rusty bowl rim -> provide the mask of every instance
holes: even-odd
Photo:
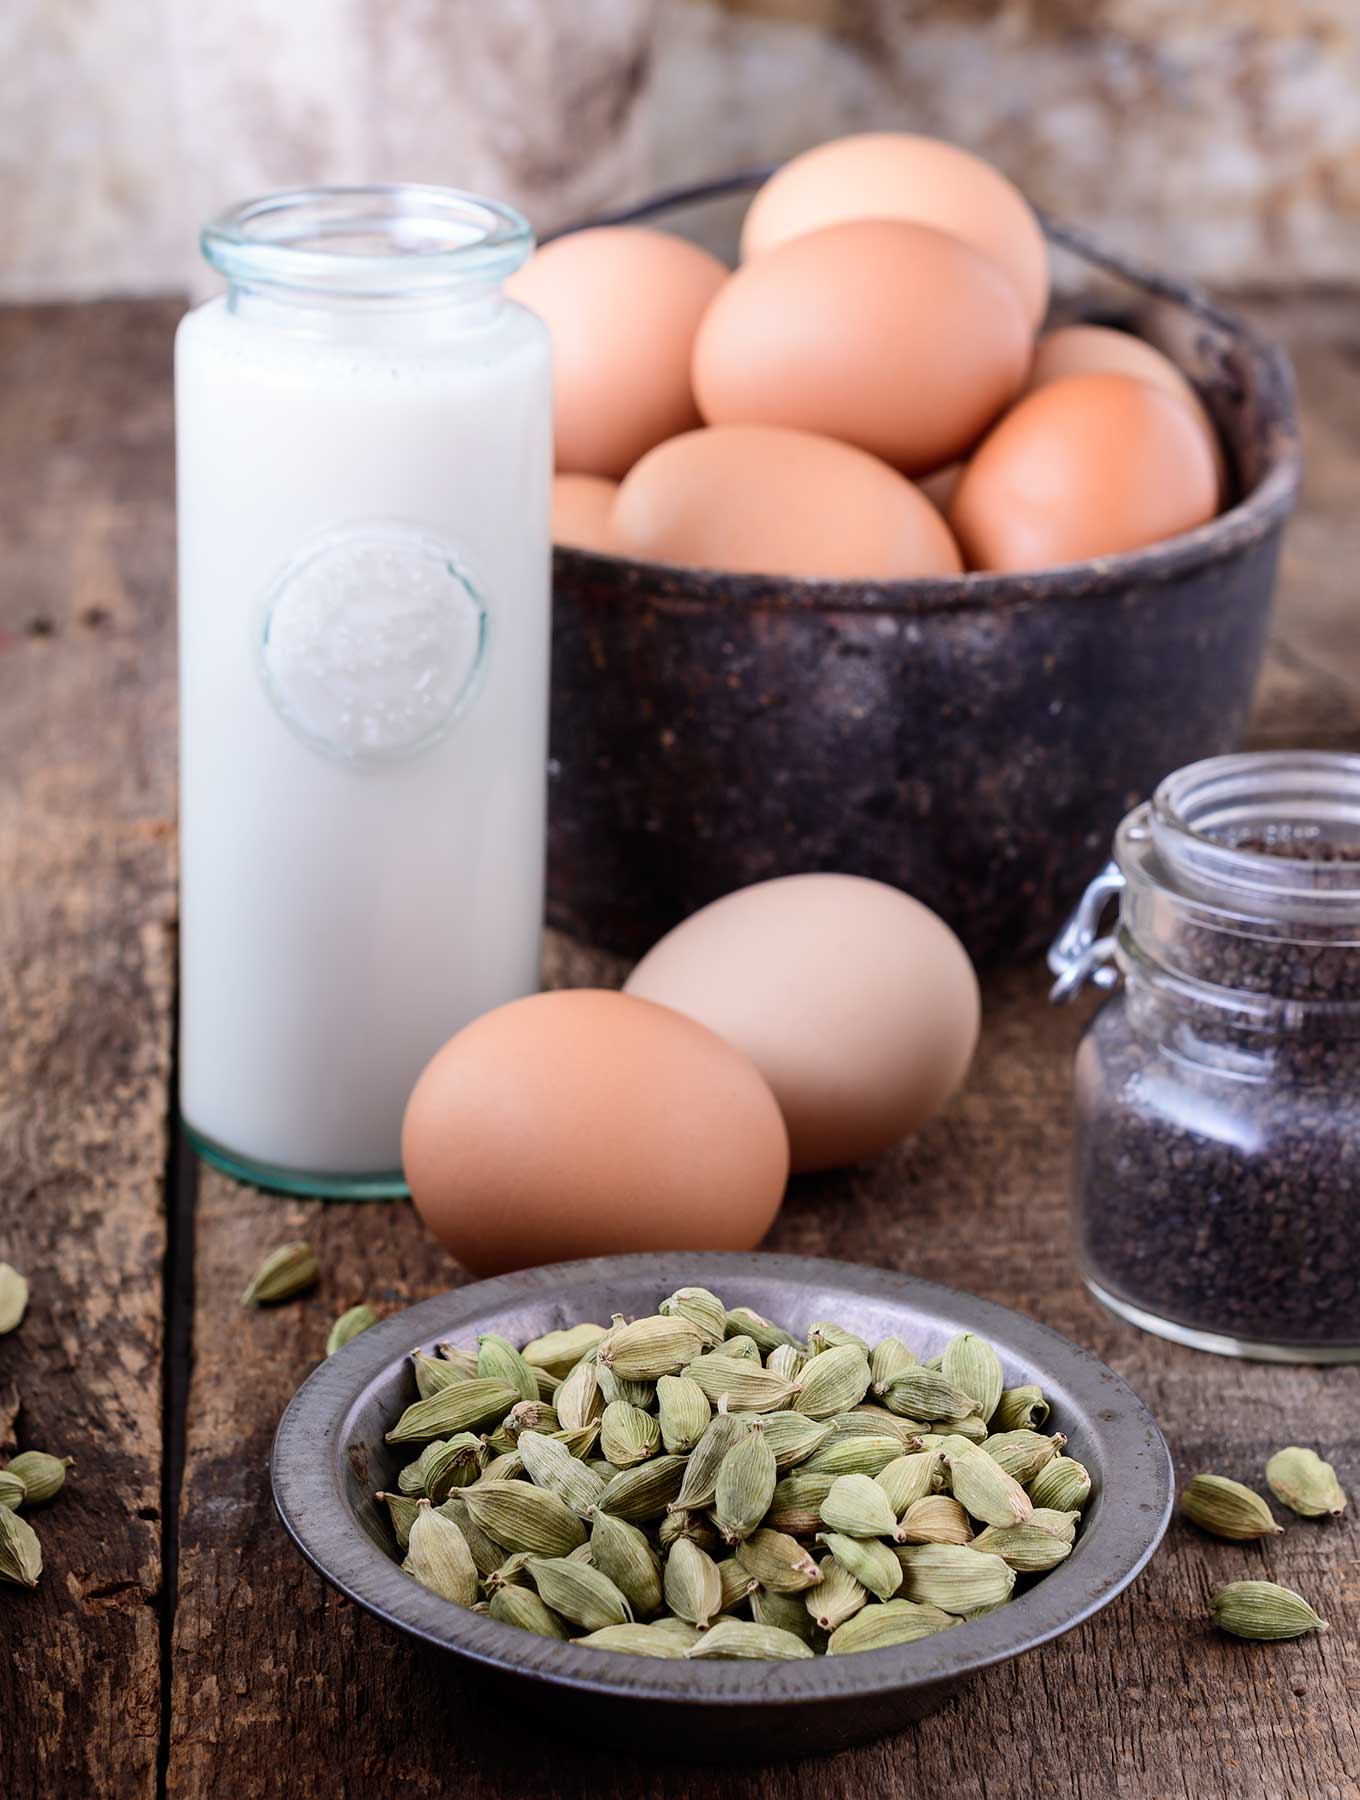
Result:
[[[1174,584],[1196,571],[1246,554],[1282,525],[1294,508],[1302,475],[1302,452],[1292,367],[1285,351],[1265,338],[1241,315],[1220,305],[1197,283],[1157,271],[1103,244],[1097,235],[1035,209],[1050,243],[1158,298],[1176,305],[1237,340],[1254,364],[1262,389],[1275,397],[1275,416],[1267,429],[1266,470],[1251,490],[1207,524],[1140,550],[1025,573],[966,572],[960,576],[907,578],[899,581],[815,580],[648,561],[554,544],[554,576],[606,582],[620,595],[632,591],[651,604],[759,611],[926,615],[930,613],[999,610],[1047,601],[1102,600],[1130,589]],[[666,189],[634,205],[587,219],[544,237],[544,242],[586,228],[639,223],[679,209],[754,190],[780,165],[770,165],[683,187]]]

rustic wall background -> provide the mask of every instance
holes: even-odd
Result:
[[[839,131],[884,123],[940,133],[989,153],[1042,204],[1095,226],[1128,250],[1229,286],[1360,278],[1360,9],[1355,0],[227,0],[10,0],[0,12],[0,61],[7,78],[0,132],[0,299],[177,290],[199,282],[193,233],[204,215],[248,194],[299,182],[418,178],[480,187],[519,201],[542,228],[680,180],[777,157]]]

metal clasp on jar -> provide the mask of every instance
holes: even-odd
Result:
[[[1109,905],[1123,893],[1126,879],[1113,859],[1089,882],[1084,894],[1047,953],[1048,966],[1056,978],[1049,995],[1051,1004],[1070,1003],[1087,983],[1109,992],[1117,986],[1121,975],[1114,962],[1115,935],[1100,932]]]

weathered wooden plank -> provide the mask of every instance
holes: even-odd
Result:
[[[164,553],[171,526],[168,346],[175,305],[0,313],[0,552],[6,574],[0,592],[0,1253],[29,1274],[33,1302],[20,1330],[0,1340],[0,1390],[20,1393],[19,1443],[76,1457],[66,1491],[34,1517],[47,1564],[37,1593],[0,1589],[0,1790],[9,1795],[149,1796],[155,1792],[160,1716],[159,1646],[163,1205],[174,954],[172,598]]]

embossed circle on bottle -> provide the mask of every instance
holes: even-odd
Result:
[[[475,694],[486,653],[487,615],[480,597],[453,553],[435,537],[408,526],[375,523],[343,528],[312,542],[279,574],[268,591],[260,651],[262,677],[271,701],[290,728],[318,750],[351,763],[384,762],[413,755],[441,737]]]

